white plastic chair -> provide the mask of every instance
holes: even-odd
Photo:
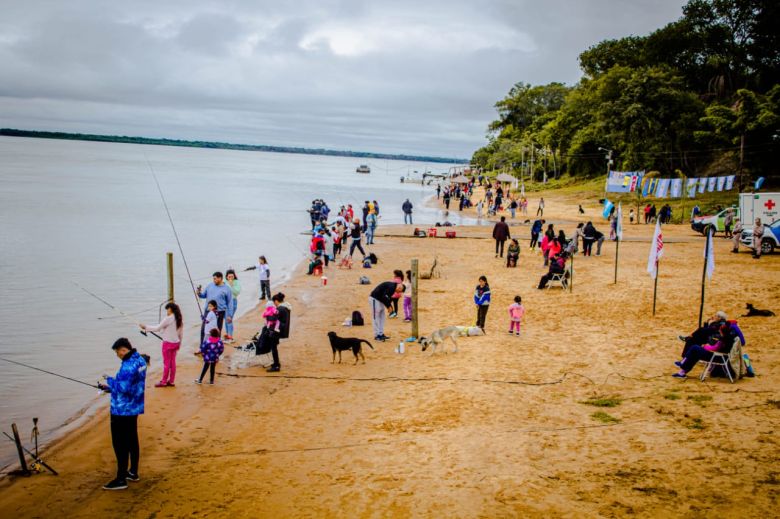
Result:
[[[546,287],[548,290],[552,287],[554,283],[561,287],[564,291],[568,289],[568,280],[566,276],[567,272],[562,273],[554,273],[550,279]]]
[[[729,379],[732,384],[735,382],[731,372],[730,360],[730,353],[724,353],[712,352],[712,357],[707,363],[700,377],[700,381],[704,381],[711,371],[713,367],[720,366],[725,370]]]

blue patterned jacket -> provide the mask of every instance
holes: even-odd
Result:
[[[138,352],[134,349],[123,358],[120,368],[115,377],[108,377],[105,382],[111,392],[111,398],[110,411],[111,415],[126,416],[132,416],[144,413],[144,398],[147,364]]]

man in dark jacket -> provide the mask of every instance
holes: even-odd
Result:
[[[281,292],[276,294],[272,297],[272,301],[278,312],[278,316],[280,325],[278,333],[269,329],[269,335],[267,338],[273,360],[272,365],[265,371],[270,372],[279,372],[281,367],[278,351],[278,347],[280,339],[289,337],[291,314],[289,305],[284,304],[285,295]]]
[[[393,296],[396,293],[402,294],[406,287],[402,284],[391,281],[381,283],[374,288],[369,297],[369,305],[371,309],[373,328],[375,339],[380,341],[384,341],[389,338],[384,333],[384,326],[386,319],[386,310],[391,308]]]
[[[500,221],[496,223],[494,227],[492,236],[496,241],[496,252],[495,257],[503,257],[504,247],[504,242],[511,238],[508,224],[506,224],[504,216],[501,216]]]
[[[116,478],[102,487],[106,490],[126,490],[128,481],[139,481],[138,470],[140,452],[137,428],[137,417],[144,412],[144,395],[147,364],[143,357],[132,346],[127,338],[119,338],[111,347],[122,362],[120,368],[115,377],[105,377],[105,384],[99,384],[100,389],[111,393],[110,412],[110,423],[113,447],[117,462]]]
[[[408,197],[403,204],[402,209],[404,213],[404,220],[405,224],[413,225],[412,218],[412,214],[413,206]]]
[[[543,228],[545,221],[544,219],[536,219],[532,225],[531,232],[530,249],[534,249],[538,242],[539,236]]]

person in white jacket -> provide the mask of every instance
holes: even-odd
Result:
[[[154,385],[157,387],[175,387],[176,361],[176,356],[183,339],[183,320],[180,308],[174,302],[169,302],[165,307],[167,315],[161,322],[156,325],[139,325],[142,330],[152,332],[159,332],[162,339],[163,373],[161,381]]]

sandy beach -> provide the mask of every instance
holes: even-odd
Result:
[[[293,308],[291,338],[281,344],[282,373],[271,374],[256,366],[226,377],[228,361],[221,363],[215,387],[193,385],[198,363],[182,363],[176,389],[156,389],[147,381],[146,414],[140,418],[141,480],[123,492],[105,492],[99,487],[112,477],[115,465],[106,410],[44,451],[44,458],[62,474],[1,480],[0,517],[354,517],[671,516],[768,517],[777,508],[780,479],[780,397],[776,318],[739,319],[757,376],[732,384],[722,378],[699,382],[700,366],[685,381],[671,378],[682,344],[676,337],[694,330],[698,318],[703,242],[685,224],[664,227],[665,254],[660,267],[657,316],[651,317],[652,281],[645,269],[653,226],[626,225],[617,285],[613,284],[615,244],[605,243],[602,257],[576,257],[573,292],[535,289],[543,269],[541,256],[527,249],[528,225],[511,226],[523,245],[519,266],[509,270],[494,256],[489,227],[456,227],[458,239],[383,236],[411,234],[412,226],[382,227],[372,249],[380,259],[374,269],[327,270],[328,286],[300,271],[283,288]],[[393,268],[406,270],[414,257],[424,271],[437,257],[442,277],[420,281],[420,329],[423,334],[448,325],[472,325],[476,313],[471,297],[479,275],[487,275],[493,294],[484,337],[460,338],[458,353],[423,353],[415,343],[402,356],[392,351],[411,329],[399,319],[389,320],[387,343],[372,341],[371,326],[347,328],[340,324],[356,309],[367,315],[367,296],[375,284],[391,279]],[[724,309],[730,318],[742,315],[746,301],[777,311],[780,307],[780,265],[777,254],[754,261],[747,252],[729,254],[731,241],[716,238],[716,274],[707,288],[705,316]],[[366,350],[367,364],[332,364],[326,333],[370,339],[376,350]],[[507,306],[519,294],[527,310],[522,337],[508,336]],[[545,197],[549,217],[556,221],[577,221],[576,203]],[[260,328],[257,309],[243,317],[237,327],[241,344]],[[604,408],[585,403],[601,396],[615,398],[617,406]],[[586,211],[602,231],[609,229],[590,204]],[[371,286],[357,284],[361,275],[370,276]],[[535,212],[537,198],[530,198],[529,213]],[[570,235],[574,224],[561,226]]]

